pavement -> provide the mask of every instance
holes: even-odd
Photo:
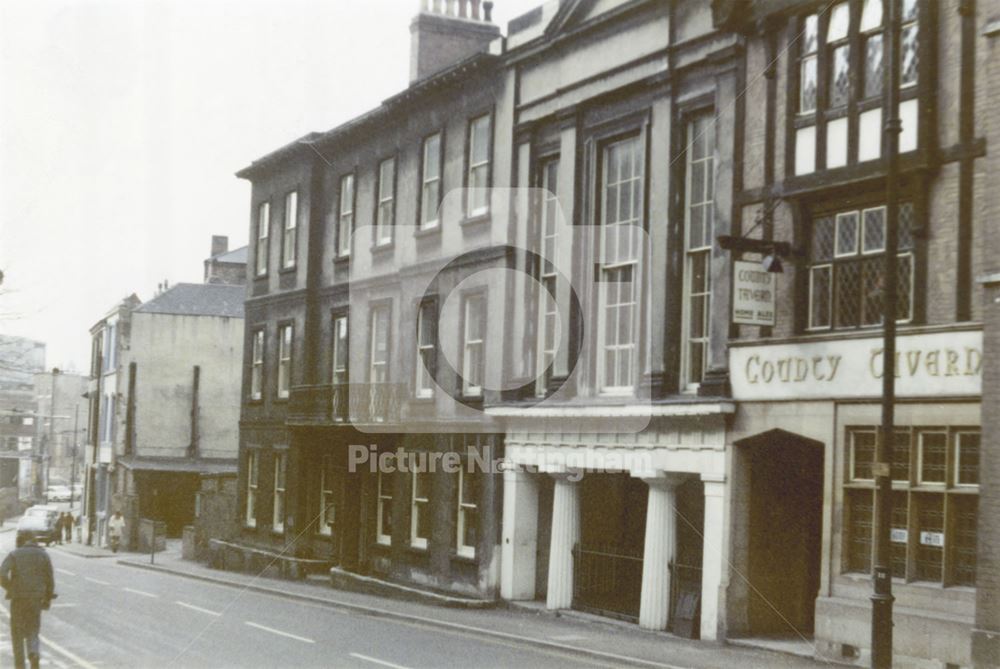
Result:
[[[464,666],[499,666],[488,650],[495,644],[518,646],[545,654],[552,653],[561,658],[558,666],[632,666],[672,669],[694,669],[816,667],[825,664],[812,659],[758,649],[687,640],[662,632],[647,632],[634,625],[573,612],[555,614],[534,606],[475,610],[447,608],[426,603],[393,599],[371,594],[334,590],[323,581],[288,581],[211,569],[202,564],[181,559],[178,544],[155,556],[155,564],[151,564],[148,556],[129,554],[116,562],[120,566],[230,589],[236,598],[258,595],[384,622],[437,630],[452,635],[476,639],[484,649],[470,656]],[[421,666],[405,654],[406,661],[395,666]],[[811,652],[811,647],[804,641],[802,651]]]
[[[170,541],[167,551],[157,553],[153,565],[148,554],[112,553],[107,549],[77,544],[53,545],[49,550],[55,569],[57,597],[42,621],[42,666],[95,668],[116,667],[353,667],[403,669],[450,667],[589,667],[630,666],[666,669],[699,669],[815,667],[819,662],[771,652],[682,639],[663,633],[645,632],[634,626],[576,614],[566,616],[521,609],[464,610],[336,590],[322,583],[283,581],[215,570],[180,558],[179,543]],[[12,658],[6,626],[0,623],[0,667],[10,666]],[[13,548],[14,533],[0,533],[0,552]],[[6,606],[0,606],[0,618],[7,617]]]

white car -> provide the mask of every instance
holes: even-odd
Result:
[[[71,500],[72,492],[69,486],[63,485],[55,485],[47,487],[47,497],[50,502],[68,502]]]

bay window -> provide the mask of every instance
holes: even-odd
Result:
[[[607,145],[601,153],[601,200],[599,226],[600,241],[598,331],[599,362],[597,370],[600,390],[607,393],[632,393],[635,381],[638,311],[638,266],[643,194],[643,157],[640,136],[636,135]]]

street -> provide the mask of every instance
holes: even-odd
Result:
[[[531,666],[535,667],[608,666],[542,649],[529,648],[413,624],[369,617],[275,597],[122,566],[113,559],[89,559],[71,555],[54,546],[49,551],[55,570],[57,598],[42,620],[42,666],[68,667],[285,667],[289,666],[392,667]],[[12,666],[6,602],[0,627],[0,666]],[[14,532],[0,533],[0,549],[5,554],[13,548]]]

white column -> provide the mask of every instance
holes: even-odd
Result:
[[[652,630],[664,630],[667,626],[669,613],[671,578],[669,567],[674,558],[676,546],[676,487],[683,481],[682,477],[674,475],[642,477],[649,487],[646,515],[646,520],[639,621],[641,627]]]
[[[537,542],[538,497],[538,481],[536,476],[525,472],[508,470],[504,472],[503,517],[501,560],[501,598],[508,600],[534,600],[535,594]]]
[[[567,609],[572,605],[574,577],[572,550],[580,538],[580,506],[578,482],[573,474],[553,474],[555,479],[551,531],[547,593],[547,609]]]
[[[704,531],[700,634],[702,640],[718,640],[721,620],[721,610],[720,603],[725,570],[728,563],[726,559],[724,498],[725,482],[721,480],[707,480],[703,478],[704,490]]]

